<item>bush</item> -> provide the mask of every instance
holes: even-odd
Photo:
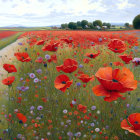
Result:
[[[136,16],[133,21],[133,27],[136,29],[140,29],[140,14]]]

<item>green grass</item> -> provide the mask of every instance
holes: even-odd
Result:
[[[0,40],[0,50],[12,43],[17,40],[20,35],[24,33],[25,32],[20,32],[14,35]]]

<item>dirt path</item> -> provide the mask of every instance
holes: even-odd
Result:
[[[13,64],[12,62],[15,58],[14,53],[18,51],[17,50],[21,48],[22,46],[17,43],[24,42],[25,39],[21,38],[23,39],[19,39],[15,42],[9,45],[1,50],[0,51],[0,92],[1,94],[1,89],[4,87],[2,83],[1,84],[2,79],[3,79],[7,76],[7,72],[3,69],[3,65],[4,63]]]

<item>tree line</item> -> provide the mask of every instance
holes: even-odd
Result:
[[[63,29],[67,29],[67,28],[75,30],[73,29],[102,29],[103,28],[110,29],[111,25],[110,23],[109,23],[104,22],[103,24],[101,20],[96,20],[92,22],[88,22],[87,20],[81,20],[83,21],[71,22],[63,24],[61,24],[61,28]]]

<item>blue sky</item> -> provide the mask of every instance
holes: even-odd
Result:
[[[17,24],[25,26],[43,26],[54,25],[58,25],[62,23],[67,23],[71,21],[75,22],[78,21],[85,19],[91,22],[97,19],[99,19],[103,21],[104,22],[119,22],[123,23],[127,22],[132,23],[132,21],[136,15],[140,14],[140,0],[0,0],[0,27],[5,26]]]

